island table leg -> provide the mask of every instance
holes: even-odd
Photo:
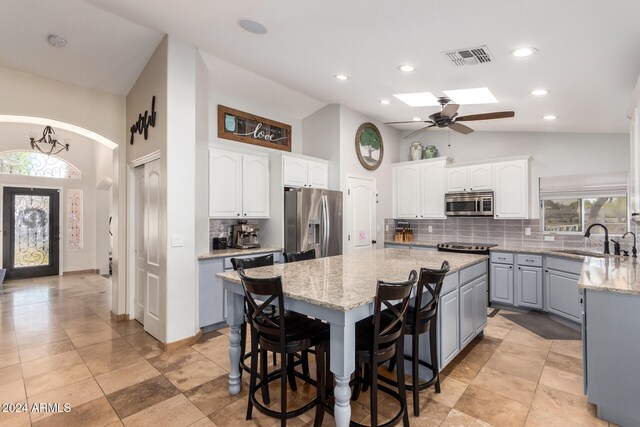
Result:
[[[330,331],[330,358],[331,370],[334,374],[336,385],[334,389],[334,397],[335,401],[334,410],[334,414],[335,422],[337,427],[347,427],[351,419],[351,408],[350,404],[351,392],[349,385],[350,378],[355,369],[355,323],[344,322],[348,324],[341,325],[332,323]]]
[[[241,326],[244,320],[243,310],[244,296],[227,290],[227,321],[230,330],[229,339],[230,346],[229,349],[230,367],[229,380],[229,391],[230,395],[235,395],[239,393],[241,389],[241,380],[240,369],[241,349],[240,345],[241,341]]]

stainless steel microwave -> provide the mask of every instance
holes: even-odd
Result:
[[[494,196],[493,192],[472,192],[470,193],[449,193],[445,194],[445,214],[448,216],[494,216]]]

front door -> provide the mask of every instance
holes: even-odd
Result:
[[[3,266],[7,269],[6,278],[11,279],[27,278],[59,274],[59,190],[49,189],[5,187],[3,197]]]
[[[376,241],[376,183],[375,179],[362,178],[356,177],[347,177],[347,200],[345,204],[345,216],[347,232],[347,253],[357,250],[372,248]]]

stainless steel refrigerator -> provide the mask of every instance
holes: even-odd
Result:
[[[284,227],[285,233],[285,252],[295,252],[315,249],[317,258],[342,254],[342,240],[343,198],[342,192],[318,189],[304,188],[285,188],[285,195],[284,199],[285,209]]]

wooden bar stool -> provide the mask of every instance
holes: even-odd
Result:
[[[435,385],[435,392],[440,393],[437,335],[437,317],[441,291],[444,279],[450,268],[449,263],[445,260],[439,269],[430,269],[422,268],[420,272],[415,300],[415,304],[410,304],[407,313],[407,321],[404,328],[404,334],[411,336],[412,347],[411,355],[404,355],[404,359],[409,360],[412,366],[411,384],[405,384],[405,388],[413,392],[414,415],[419,417],[419,391]],[[419,359],[419,349],[420,335],[429,332],[430,359],[431,363]],[[427,381],[420,384],[419,371],[419,365],[423,366],[431,371],[432,377]],[[393,380],[383,377],[383,381],[397,386]],[[389,370],[393,371],[395,362],[390,360]],[[401,363],[397,362],[399,368]]]
[[[311,249],[306,251],[284,253],[284,257],[285,263],[307,260],[316,259],[316,254],[315,249]]]
[[[402,359],[404,352],[404,327],[411,291],[416,281],[417,272],[412,270],[407,281],[398,283],[386,283],[378,280],[375,303],[375,310],[373,315],[356,323],[356,367],[352,400],[357,400],[361,392],[371,386],[370,397],[371,427],[378,427],[378,391],[383,392],[397,400],[400,406],[400,411],[389,421],[379,427],[385,427],[395,425],[402,419],[405,427],[409,426],[409,420],[406,405],[406,392],[404,384],[404,365]],[[398,365],[397,374],[398,392],[378,383],[378,366],[393,358],[397,359]],[[362,425],[352,421],[351,425],[360,426]]]
[[[301,415],[316,406],[314,425],[321,426],[324,414],[324,402],[327,396],[326,388],[327,352],[329,341],[329,326],[319,321],[305,317],[293,316],[284,310],[284,299],[280,277],[266,278],[252,278],[247,276],[242,268],[237,271],[242,281],[247,309],[247,316],[251,329],[251,360],[249,398],[246,419],[250,421],[254,405],[262,413],[281,420],[281,426],[286,426],[286,420]],[[287,380],[289,355],[306,350],[316,347],[316,381],[296,373],[305,381],[316,386],[316,398],[298,409],[287,411]],[[256,398],[257,391],[280,378],[281,399],[279,412],[269,409]],[[259,382],[257,373],[258,353],[269,351],[280,354],[280,369],[267,375],[262,375]],[[265,309],[274,303],[280,315],[276,318],[265,313]]]

